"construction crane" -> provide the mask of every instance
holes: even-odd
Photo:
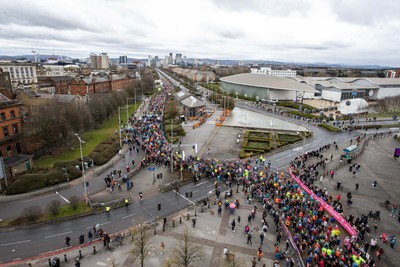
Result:
[[[39,35],[37,39],[37,41],[34,47],[31,47],[31,51],[34,55],[34,62],[40,62],[40,50],[42,46],[44,39],[45,38],[38,39],[42,36]]]

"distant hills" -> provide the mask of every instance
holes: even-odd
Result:
[[[398,67],[391,66],[369,65],[360,65],[346,64],[336,63],[314,62],[309,63],[307,62],[283,62],[279,61],[259,60],[223,60],[204,58],[187,58],[188,63],[193,63],[196,59],[198,62],[205,63],[211,65],[217,64],[217,61],[221,65],[231,66],[236,65],[250,65],[252,64],[277,66],[289,68],[294,68],[299,67],[303,68],[308,67],[320,67],[343,68],[368,69],[397,69]],[[29,54],[27,55],[10,56],[4,55],[0,55],[0,59],[17,60],[23,60],[34,61],[34,54]],[[66,60],[73,60],[70,57],[61,55],[39,55],[41,61],[45,61],[50,58],[58,58]],[[128,57],[128,62],[135,61],[139,61],[146,62],[148,58],[134,58]],[[118,58],[109,58],[113,62],[118,62]]]

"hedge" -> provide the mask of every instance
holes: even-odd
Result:
[[[275,104],[278,106],[287,107],[297,109],[299,109],[300,104],[294,102],[288,101],[279,101]],[[303,104],[303,109],[307,109],[311,110],[315,109],[315,107],[305,104]]]
[[[10,195],[24,193],[35,190],[65,182],[67,181],[67,175],[65,175],[63,168],[68,169],[68,179],[73,180],[80,177],[82,174],[81,170],[77,170],[76,166],[81,166],[81,160],[70,160],[72,161],[54,162],[53,169],[47,168],[39,168],[33,169],[30,173],[26,173],[18,176],[18,179],[8,186],[6,193]],[[119,149],[119,142],[114,138],[108,138],[98,145],[89,155],[90,156],[84,158],[84,161],[88,161],[89,158],[93,160],[96,165],[102,165],[112,159]]]
[[[328,131],[335,132],[341,132],[341,131],[340,129],[330,125],[326,124],[319,124],[318,126],[322,127],[328,130]]]

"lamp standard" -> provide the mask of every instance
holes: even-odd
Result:
[[[81,163],[83,179],[84,192],[84,196],[86,204],[88,204],[87,188],[87,184],[85,174],[84,164],[83,159],[83,154],[82,143],[85,143],[78,134],[77,132],[75,135],[78,138],[80,146],[80,151]]]
[[[126,112],[127,120],[126,120],[128,124],[129,118],[129,100],[131,99],[135,99],[135,108],[136,106],[136,95],[135,98],[126,98],[127,103],[126,104]],[[135,91],[136,93],[136,90]]]

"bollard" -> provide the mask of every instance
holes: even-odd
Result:
[[[32,267],[32,264],[30,263],[27,265],[30,267]]]
[[[205,212],[204,211],[203,207],[201,207],[201,213]]]
[[[197,210],[195,210],[195,215],[193,216],[197,217]]]
[[[50,267],[52,267],[51,259],[48,259],[48,263]]]
[[[193,196],[193,192],[191,190],[189,193],[189,197],[192,198]]]
[[[180,216],[179,220],[179,224],[183,223],[182,222],[182,216]]]
[[[208,203],[208,209],[210,209],[210,203]]]
[[[185,192],[185,197],[188,198],[188,192]]]
[[[154,227],[154,235],[156,235],[156,227]]]
[[[64,254],[64,260],[66,264],[68,260],[67,261],[67,256],[68,255]]]
[[[175,226],[175,221],[173,219],[172,223],[174,229]]]
[[[188,212],[187,214],[187,220],[191,219],[190,218],[190,216]]]
[[[82,253],[80,249],[79,252],[79,259],[82,259]]]
[[[93,246],[93,254],[96,254],[96,246]]]
[[[157,204],[158,211],[162,210],[161,209],[161,203],[159,201]]]

